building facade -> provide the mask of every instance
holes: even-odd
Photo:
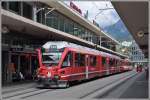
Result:
[[[145,59],[145,57],[142,51],[136,43],[135,41],[132,41],[132,44],[129,48],[130,55],[129,56],[131,60],[134,64],[136,66],[140,64],[144,65],[147,64],[147,59]]]

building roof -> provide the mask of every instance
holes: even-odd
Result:
[[[119,44],[119,42],[109,35],[101,30],[101,29],[88,20],[86,19],[80,14],[69,6],[65,4],[61,1],[40,1],[54,8],[59,12],[65,15],[71,19],[85,27],[90,30],[94,32],[95,32],[95,34],[99,36],[99,35],[104,36],[113,42],[113,43],[118,44]]]

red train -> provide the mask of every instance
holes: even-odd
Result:
[[[39,64],[40,66],[37,73],[38,81],[38,82],[44,86],[59,87],[69,87],[69,83],[73,81],[79,81],[105,75],[113,74],[115,73],[122,72],[130,70],[128,65],[129,63],[129,61],[121,59],[120,57],[110,54],[96,50],[85,47],[71,43],[70,43],[63,41],[56,41],[54,42],[47,42],[42,48],[38,49],[37,48],[38,54]]]

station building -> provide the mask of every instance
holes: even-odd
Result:
[[[136,64],[142,64],[148,67],[149,65],[149,33],[149,24],[148,26],[149,18],[149,2],[144,1],[142,2],[126,2],[112,1],[112,4],[116,10],[122,20],[130,32],[135,41],[133,41],[133,45],[132,43],[130,50],[132,52],[131,55],[131,60]]]
[[[146,65],[148,61],[149,60],[145,58],[144,54],[137,44],[136,43],[135,41],[132,41],[132,44],[129,48],[130,56],[129,54],[129,59],[131,59],[131,60],[134,64],[135,67],[139,65],[143,65],[143,67],[146,66]]]
[[[124,56],[116,52],[115,48],[119,43],[114,39],[106,33],[104,33],[101,29],[85,18],[81,15],[81,13],[60,1],[51,1],[43,2],[45,1],[35,2],[8,2],[3,1],[1,4],[2,8],[2,62],[2,80],[3,84],[7,83],[11,83],[13,80],[13,72],[21,72],[24,76],[26,80],[29,80],[33,78],[34,73],[35,73],[38,66],[37,56],[36,52],[36,48],[38,48],[42,46],[45,42],[50,41],[67,41],[71,42],[92,48],[94,48],[118,55],[122,56]]]

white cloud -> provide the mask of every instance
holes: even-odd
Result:
[[[132,42],[124,41],[121,43],[124,47],[125,46],[130,47],[128,46],[132,45]]]
[[[115,23],[120,19],[118,15],[114,9],[104,10],[101,12],[100,10],[98,9],[113,8],[112,4],[110,3],[112,2],[106,1],[73,1],[73,3],[79,7],[82,11],[83,14],[85,14],[88,9],[89,17],[87,18],[91,21],[95,19],[97,23],[99,23],[100,26],[103,27],[111,25]],[[64,2],[67,3],[69,6],[69,2]],[[100,11],[101,13],[99,14],[98,14]],[[95,18],[96,15],[96,20]]]

